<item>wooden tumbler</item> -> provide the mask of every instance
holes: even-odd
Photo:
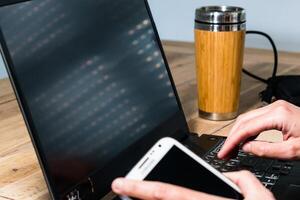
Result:
[[[197,79],[199,116],[211,120],[229,120],[235,118],[238,112],[240,91],[240,86],[243,60],[246,26],[246,17],[244,9],[238,7],[218,6],[211,6],[207,7],[203,7],[196,10],[195,29],[195,47],[196,65]]]

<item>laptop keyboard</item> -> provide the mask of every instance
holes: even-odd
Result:
[[[236,157],[229,160],[221,160],[217,158],[217,154],[221,148],[224,143],[225,139],[218,144],[218,145],[203,156],[204,160],[212,166],[218,170],[222,172],[228,172],[242,170],[247,170],[253,173],[262,183],[266,188],[271,189],[276,183],[281,176],[285,176],[289,174],[293,166],[292,163],[293,162],[272,159],[262,158],[246,153],[241,150],[240,149]]]

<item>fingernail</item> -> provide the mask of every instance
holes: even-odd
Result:
[[[221,151],[217,154],[218,158],[222,158],[223,157],[222,153],[223,154]]]
[[[114,180],[112,186],[112,190],[113,188],[114,192],[118,192],[117,193],[121,192],[124,184],[124,182],[121,178],[117,178],[119,179]]]
[[[249,152],[251,149],[251,143],[248,143],[244,144],[242,148],[244,150],[242,151]]]

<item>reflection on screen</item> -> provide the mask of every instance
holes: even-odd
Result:
[[[173,184],[199,191],[207,193],[234,199],[239,199],[238,195],[233,189],[220,179],[197,162],[178,148],[173,146],[160,162],[159,162],[145,179],[153,181],[159,181]]]
[[[56,186],[59,191],[63,191],[86,176],[92,171],[100,169],[123,150],[162,123],[179,110],[167,73],[145,6],[143,0],[120,0],[116,1],[104,0],[34,0],[0,8],[0,25],[14,66],[15,74],[30,110],[41,145]]]

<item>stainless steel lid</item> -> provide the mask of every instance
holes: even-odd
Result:
[[[245,23],[246,21],[246,13],[244,9],[240,7],[226,6],[209,6],[205,7],[197,8],[196,12],[196,16],[195,18],[196,22],[202,23],[219,24],[232,24]]]

